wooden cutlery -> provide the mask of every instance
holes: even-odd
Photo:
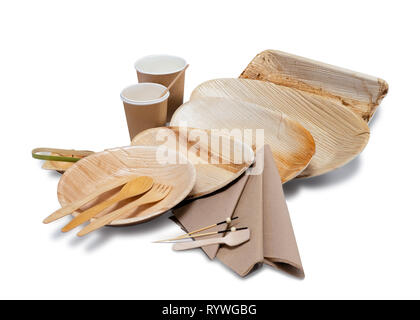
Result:
[[[165,198],[171,191],[172,187],[162,184],[154,184],[152,188],[147,193],[137,200],[133,201],[121,208],[105,215],[96,219],[80,231],[77,235],[79,236],[83,236],[117,219],[134,208],[143,205],[151,203],[157,202]]]
[[[62,228],[62,232],[67,232],[93,218],[101,212],[112,205],[123,200],[129,199],[139,195],[145,194],[137,199],[129,203],[121,208],[96,219],[78,233],[80,237],[95,230],[117,219],[131,210],[136,207],[147,204],[157,202],[165,198],[170,192],[172,187],[167,185],[158,183],[154,185],[153,178],[146,176],[142,176],[132,179],[125,184],[119,192],[111,197],[79,214],[70,222]],[[73,212],[85,204],[103,193],[112,189],[120,184],[122,180],[118,180],[104,187],[100,188],[92,194],[55,212],[44,220],[44,223],[48,223]]]
[[[64,173],[59,182],[57,192],[59,203],[64,207],[89,195],[100,186],[110,184],[124,177],[130,177],[124,182],[126,183],[135,177],[144,176],[151,176],[156,182],[173,187],[169,195],[160,201],[146,206],[134,207],[117,220],[112,221],[109,225],[116,226],[132,225],[146,222],[159,216],[183,201],[193,188],[196,180],[196,174],[193,164],[185,156],[173,149],[168,149],[164,156],[168,159],[180,159],[175,162],[162,162],[158,147],[148,146],[129,146],[110,149],[95,153],[78,161],[68,170]],[[84,209],[97,204],[104,199],[105,195],[99,198],[95,198],[86,205]],[[125,199],[124,204],[130,201]],[[119,208],[123,206],[120,202]]]
[[[116,194],[110,198],[98,204],[79,214],[70,222],[66,226],[62,228],[62,232],[67,232],[89,220],[110,206],[120,201],[134,197],[144,193],[151,189],[153,184],[153,178],[146,176],[141,176],[143,177],[138,177],[124,185],[122,189]]]
[[[99,196],[104,193],[120,186],[128,182],[133,179],[133,176],[125,176],[107,183],[97,188],[95,191],[79,200],[72,202],[69,204],[56,211],[42,221],[47,224],[70,214],[80,208],[84,205],[93,200]]]
[[[177,243],[173,245],[173,250],[179,251],[211,245],[218,244],[224,244],[228,246],[236,246],[245,242],[250,239],[250,230],[247,228],[239,228],[234,230],[227,235],[223,237],[192,241],[190,242],[185,242]]]

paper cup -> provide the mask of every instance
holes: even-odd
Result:
[[[123,89],[120,95],[123,102],[126,116],[127,124],[131,140],[140,132],[146,129],[163,126],[165,125],[167,116],[167,103],[170,96],[169,92],[162,97],[160,97],[166,88],[165,86],[154,83],[139,83],[127,87]]]
[[[172,81],[186,66],[186,62],[183,58],[167,55],[151,55],[139,59],[135,64],[139,84],[140,83],[147,82],[158,83],[167,87]],[[170,96],[168,102],[167,122],[170,121],[173,114],[179,106],[183,104],[185,72],[177,81],[170,90]]]

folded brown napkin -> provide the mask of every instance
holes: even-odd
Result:
[[[257,175],[244,175],[234,182],[220,191],[203,198],[197,199],[173,211],[178,224],[187,232],[224,220],[228,217],[239,217],[231,224],[240,227],[245,226],[250,228],[251,236],[249,241],[237,247],[220,246],[216,245],[203,247],[204,252],[213,260],[214,256],[241,276],[245,276],[264,263],[278,269],[282,269],[299,277],[305,277],[288,210],[283,193],[282,184],[270,149],[267,145],[260,152],[264,152],[264,165],[262,173]],[[222,224],[208,231],[226,230],[226,224]]]

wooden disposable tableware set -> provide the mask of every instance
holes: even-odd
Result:
[[[388,90],[386,82],[380,79],[278,51],[266,50],[256,56],[238,78],[209,80],[194,89],[189,102],[183,103],[185,71],[189,66],[183,58],[165,55],[146,56],[135,63],[138,83],[123,89],[120,95],[123,103],[132,146],[110,149],[100,152],[39,148],[33,150],[33,157],[46,160],[43,168],[63,172],[58,188],[58,197],[62,207],[43,220],[48,223],[71,214],[77,215],[61,230],[65,232],[90,221],[77,235],[82,236],[106,225],[120,226],[146,222],[177,206],[186,199],[191,200],[215,193],[240,178],[254,162],[258,146],[255,140],[247,141],[221,134],[217,137],[236,147],[226,153],[219,145],[209,144],[215,129],[240,130],[264,130],[264,143],[270,146],[275,164],[283,183],[295,178],[313,177],[326,173],[346,164],[358,155],[367,144],[370,133],[368,123]],[[212,244],[239,245],[251,238],[252,226],[232,227],[212,232],[200,233],[222,223],[229,225],[234,218],[221,221],[169,240],[173,241],[221,234],[226,236],[173,245],[175,250],[206,246]],[[176,163],[162,163],[157,157],[163,145],[167,147],[167,153],[177,159]],[[166,144],[159,139],[161,135],[175,138],[175,145]],[[242,162],[232,161],[237,155],[235,150],[241,150]],[[208,159],[222,159],[218,164],[213,163]],[[207,137],[205,141],[196,137]]]

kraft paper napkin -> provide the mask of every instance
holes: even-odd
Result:
[[[262,175],[251,175],[249,178],[239,201],[233,215],[238,217],[238,226],[246,226],[250,228],[251,236],[249,241],[239,246],[235,247],[221,246],[218,251],[216,257],[222,262],[241,276],[245,276],[251,271],[263,263],[264,259],[263,218],[263,190]]]
[[[299,277],[303,277],[304,273],[288,210],[283,193],[282,184],[269,145],[259,152],[264,152],[264,166],[263,173],[259,175],[244,175],[234,183],[222,190],[205,198],[196,200],[174,211],[175,217],[186,232],[223,220],[228,216],[236,216],[240,218],[233,221],[237,227],[245,226],[249,227],[251,232],[251,240],[237,247],[217,246],[210,246],[202,248],[211,259],[215,257],[241,276],[245,276],[262,264],[265,263],[275,268],[284,270]],[[213,230],[224,230],[227,225],[221,225]]]
[[[248,175],[244,175],[234,183],[229,185],[218,192],[193,201],[183,206],[178,209],[174,210],[175,217],[180,225],[186,232],[198,229],[224,220],[229,217],[231,217],[242,193],[245,185],[248,179]],[[214,259],[220,245],[210,245],[202,248],[210,259]],[[226,223],[205,231],[218,231],[225,230],[227,227]],[[207,237],[202,237],[202,239],[210,238],[215,236],[209,236]],[[215,237],[221,237],[219,235]]]

